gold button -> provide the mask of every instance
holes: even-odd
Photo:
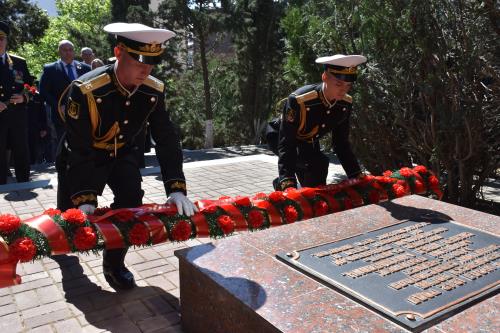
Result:
[[[123,123],[124,124],[128,124],[128,120],[124,120]]]
[[[343,110],[344,111],[348,110],[344,107]]]
[[[0,97],[4,97],[4,96],[3,92],[1,95],[0,93]]]
[[[305,109],[308,111],[311,109],[309,107]]]
[[[155,102],[156,100],[156,98],[155,97],[151,97],[151,102]]]
[[[328,111],[325,113],[330,114],[330,110],[326,110]]]
[[[97,98],[96,101],[97,103],[101,103],[102,101],[102,99],[101,98]]]
[[[129,106],[130,105],[130,101],[128,99],[125,103],[126,106]]]
[[[12,89],[15,89],[15,86],[12,86]]]
[[[114,157],[114,153],[110,153],[109,155],[110,157]]]
[[[322,124],[321,127],[323,128],[327,125],[324,124]]]
[[[123,135],[119,135],[119,139],[123,139],[124,136]]]

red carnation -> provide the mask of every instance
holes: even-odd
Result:
[[[296,188],[292,187],[289,187],[285,189],[284,192],[287,193],[294,193],[298,191]]]
[[[201,210],[202,213],[212,214],[216,212],[218,207],[218,206],[214,204],[210,204],[210,205],[206,207]]]
[[[146,243],[149,239],[149,231],[145,225],[141,223],[135,223],[129,232],[129,240],[130,244],[137,245],[142,245]]]
[[[26,83],[22,86],[26,89],[30,89],[30,85]]]
[[[99,207],[97,208],[96,208],[93,214],[93,215],[98,216],[102,216],[111,211],[111,208],[107,207]]]
[[[20,227],[21,223],[21,221],[19,217],[9,214],[3,214],[1,215],[0,216],[0,232],[3,233],[7,233],[5,234],[11,233],[15,231]]]
[[[56,215],[61,215],[61,211],[59,209],[50,208],[46,209],[43,213],[43,214],[48,215],[51,217],[54,217]]]
[[[258,192],[260,193],[255,194],[253,198],[254,199],[264,199],[268,196],[264,193],[262,192]]]
[[[329,208],[327,203],[323,200],[318,200],[314,205],[315,216],[322,216],[328,213],[329,212]]]
[[[386,176],[376,176],[376,180],[382,183],[393,183],[394,181],[393,179]]]
[[[431,176],[430,176],[428,180],[431,188],[435,188],[439,187],[439,181],[437,177],[433,175]]]
[[[388,170],[385,171],[381,174],[385,177],[389,177],[392,176],[392,171]]]
[[[422,165],[418,165],[413,168],[413,171],[420,173],[427,173],[428,171],[426,167]]]
[[[392,187],[394,192],[396,196],[397,197],[401,197],[405,195],[406,193],[404,186],[403,186],[399,184],[393,184]]]
[[[260,211],[256,209],[252,209],[248,214],[248,222],[250,226],[254,229],[259,228],[264,224],[264,217],[261,211]]]
[[[34,243],[30,238],[26,237],[22,237],[15,240],[9,247],[9,252],[11,256],[14,260],[18,260],[21,262],[27,262],[32,260],[36,254],[37,249]]]
[[[369,192],[368,197],[369,201],[374,204],[379,202],[380,200],[380,195],[378,191],[374,190],[373,190]]]
[[[125,223],[126,222],[133,221],[135,217],[135,213],[129,210],[123,210],[112,216],[119,222]]]
[[[96,244],[97,240],[97,236],[92,227],[79,227],[75,232],[73,238],[73,243],[77,250],[82,251],[90,250],[94,248]]]
[[[276,191],[269,194],[269,200],[274,203],[282,202],[286,200],[285,196],[284,196],[282,191]]]
[[[351,199],[349,198],[344,198],[343,202],[344,206],[344,209],[347,210],[352,209],[353,207],[353,203]]]
[[[234,230],[235,224],[231,217],[227,215],[222,215],[217,218],[217,222],[219,226],[225,234],[229,234],[233,232]]]
[[[178,221],[173,227],[172,226],[171,233],[173,240],[180,241],[184,241],[189,239],[191,235],[192,231],[190,223],[185,220],[180,220],[182,221]]]
[[[67,210],[61,215],[64,220],[68,223],[76,225],[83,225],[85,222],[86,215],[80,210],[78,209],[72,208]]]
[[[218,200],[222,201],[226,201],[232,198],[229,196],[220,196]]]
[[[249,198],[247,197],[241,196],[237,196],[235,199],[234,203],[239,206],[243,206],[246,207],[251,206],[251,202]]]
[[[411,169],[407,167],[404,167],[399,170],[400,175],[404,177],[410,177],[414,174],[413,173]]]
[[[292,223],[296,221],[298,217],[298,213],[295,207],[291,205],[286,205],[288,206],[284,207],[285,222],[288,223]]]

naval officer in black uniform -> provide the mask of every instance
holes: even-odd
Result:
[[[279,177],[274,180],[273,185],[276,190],[284,190],[289,187],[297,187],[297,177],[302,187],[314,187],[326,184],[329,161],[328,157],[322,153],[318,139],[331,132],[333,148],[349,179],[363,174],[355,156],[352,151],[349,139],[349,120],[352,109],[352,98],[347,94],[357,77],[357,66],[367,61],[362,55],[337,55],[319,58],[315,61],[323,66],[322,83],[309,85],[299,88],[288,97],[280,119],[271,123],[267,134],[269,145],[279,156],[278,165]]]
[[[32,85],[33,81],[28,69],[25,59],[11,54],[6,51],[8,38],[10,31],[8,24],[4,22],[0,21],[0,185],[6,183],[7,179],[7,167],[6,151],[8,142],[14,159],[15,175],[18,182],[25,182],[29,181],[29,156],[27,118],[27,111],[26,106],[29,99],[29,94],[24,93],[24,84]]]
[[[154,65],[159,63],[164,50],[163,43],[176,34],[166,29],[154,29],[141,24],[115,23],[105,26],[104,30],[116,36],[116,45],[114,49],[116,60],[114,64],[100,67],[84,75],[72,83],[64,113],[67,133],[65,146],[61,153],[67,165],[64,170],[58,170],[64,180],[58,190],[69,198],[73,207],[77,207],[88,214],[92,214],[97,204],[97,196],[101,194],[107,183],[114,195],[113,209],[137,207],[141,205],[144,192],[141,188],[140,167],[144,145],[146,126],[149,122],[156,149],[168,202],[175,203],[180,214],[192,215],[197,209],[186,196],[186,184],[182,166],[183,159],[179,136],[171,120],[165,106],[164,83],[149,75]],[[129,289],[135,286],[133,275],[124,265],[125,249],[105,250],[103,254],[103,267],[106,280],[116,289]]]

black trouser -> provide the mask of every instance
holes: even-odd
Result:
[[[15,105],[10,105],[4,111],[0,112],[0,184],[5,184],[7,180],[7,170],[8,166],[6,157],[7,143],[12,152],[11,156],[14,160],[15,175],[18,182],[25,182],[29,181],[30,164],[29,161],[29,152],[27,126],[27,114],[24,102],[23,104]]]
[[[115,162],[110,171],[107,183],[114,195],[114,201],[111,205],[111,209],[128,208],[134,208],[142,205],[142,200],[144,192],[141,188],[141,182],[142,180],[138,166],[130,160],[124,159],[118,159]],[[106,270],[116,270],[124,267],[124,260],[127,252],[127,248],[122,249],[103,250],[103,268]]]
[[[297,149],[297,158],[296,175],[302,187],[316,187],[320,185],[325,185],[327,179],[329,163],[329,158],[321,152],[319,141],[312,142],[314,143],[299,142]]]

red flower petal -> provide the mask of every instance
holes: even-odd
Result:
[[[329,208],[327,203],[323,200],[318,200],[320,201],[315,202],[314,206],[315,216],[321,216],[325,215],[329,212]]]
[[[22,237],[24,238],[19,238],[14,241],[9,247],[9,253],[12,259],[17,260],[21,262],[27,262],[32,260],[36,254],[37,250],[36,246],[31,239],[27,237]]]
[[[248,222],[250,226],[254,229],[262,227],[262,226],[264,223],[264,217],[261,211],[260,211],[256,209],[252,209],[248,214]]]
[[[92,227],[79,227],[75,232],[73,238],[73,243],[77,249],[81,251],[85,251],[93,249],[95,247],[97,240],[97,236]]]
[[[235,223],[234,222],[230,216],[226,215],[222,215],[217,218],[217,222],[219,226],[222,230],[224,234],[229,234],[233,232],[234,232]]]
[[[48,215],[51,217],[54,217],[56,215],[61,215],[62,212],[59,209],[49,208],[47,209],[42,213]]]
[[[288,206],[284,207],[285,222],[288,223],[292,223],[296,221],[298,217],[298,213],[295,207],[291,205],[286,205]]]
[[[180,220],[182,221],[179,221],[172,227],[171,232],[172,239],[176,241],[184,241],[189,239],[192,233],[191,224],[185,220]]]
[[[80,210],[79,209],[71,208],[66,211],[61,215],[64,220],[68,223],[76,225],[83,225],[85,222],[86,217],[84,213]]]
[[[135,223],[129,232],[129,242],[134,245],[142,245],[146,243],[149,239],[149,231],[145,225],[141,223]]]
[[[243,206],[246,207],[251,206],[251,202],[249,198],[248,197],[238,196],[237,196],[234,201],[235,204],[239,206]]]
[[[284,196],[282,191],[276,191],[269,194],[269,200],[274,203],[282,202],[286,200],[285,196]]]
[[[21,223],[21,222],[20,218],[11,214],[4,214],[0,215],[0,233],[11,233],[15,231],[20,227]]]

